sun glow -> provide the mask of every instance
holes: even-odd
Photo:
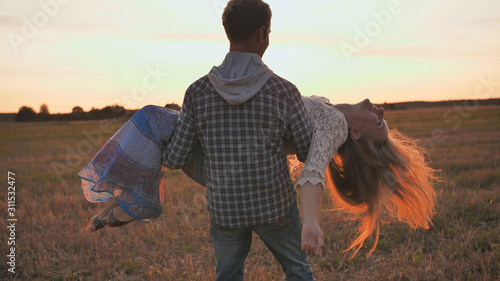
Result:
[[[43,103],[48,104],[51,113],[71,111],[72,106],[80,105],[86,110],[116,103],[132,108],[139,108],[147,104],[181,103],[185,90],[193,81],[207,73],[212,66],[220,64],[228,48],[220,17],[225,1],[113,1],[70,1],[64,0],[26,1],[5,0],[0,3],[0,56],[0,94],[4,101],[0,106],[0,112],[16,112],[23,104],[37,109]],[[490,76],[496,88],[479,98],[500,96],[500,40],[496,33],[500,28],[500,1],[488,0],[478,3],[470,1],[407,1],[401,0],[341,1],[270,1],[273,12],[271,44],[263,59],[276,73],[297,85],[303,95],[320,95],[328,97],[333,102],[356,102],[368,96],[375,103],[414,100],[435,100],[477,98],[474,91],[480,80]],[[164,76],[140,95],[133,90],[141,86],[150,69],[158,69]]]

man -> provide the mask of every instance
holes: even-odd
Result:
[[[300,93],[294,85],[273,73],[263,62],[262,58],[269,44],[271,13],[269,6],[261,0],[230,0],[223,14],[223,25],[230,43],[230,51],[221,65],[212,69],[209,74],[196,81],[187,89],[174,137],[169,141],[164,151],[164,165],[171,169],[177,169],[190,160],[198,140],[205,154],[204,175],[208,210],[211,218],[210,234],[213,240],[217,265],[217,280],[243,280],[244,262],[249,252],[253,231],[258,234],[281,265],[288,280],[313,280],[311,269],[307,263],[307,256],[301,249],[301,238],[302,224],[297,206],[296,195],[288,170],[285,147],[285,142],[291,143],[298,159],[305,162],[312,135],[311,125],[307,117]],[[302,241],[304,252],[321,255],[322,233],[317,224],[318,196],[318,191],[303,190],[303,198],[309,203],[304,211],[304,216],[311,217],[312,224],[306,221]]]

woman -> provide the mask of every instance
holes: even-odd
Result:
[[[314,135],[306,162],[299,180],[299,185],[307,182],[324,185],[323,178],[327,181],[326,185],[334,202],[340,210],[353,216],[358,220],[358,236],[346,251],[355,248],[354,256],[362,246],[365,240],[375,231],[377,236],[374,245],[369,254],[373,252],[378,242],[379,224],[384,212],[390,217],[406,223],[413,228],[421,227],[428,228],[434,208],[436,194],[431,183],[436,179],[435,170],[429,167],[425,160],[423,149],[417,146],[414,141],[395,130],[389,130],[384,119],[384,109],[375,107],[368,99],[354,105],[344,104],[332,105],[326,100],[323,104],[316,98],[305,102],[308,115],[314,127]],[[344,116],[348,127],[337,121]],[[341,138],[342,144],[337,143]],[[310,161],[310,157],[315,159]]]
[[[354,216],[359,221],[358,236],[347,250],[356,248],[354,256],[369,236],[376,231],[376,242],[370,253],[375,249],[378,239],[378,226],[384,211],[390,216],[406,223],[414,228],[421,227],[427,228],[434,210],[435,194],[431,183],[435,179],[434,172],[426,163],[423,151],[410,139],[395,130],[389,130],[383,118],[384,109],[375,107],[368,99],[356,104],[344,104],[332,105],[326,99],[318,97],[303,97],[307,114],[313,126],[313,137],[307,159],[304,165],[294,165],[292,175],[301,170],[297,186],[312,185],[326,186],[330,191],[332,200],[345,212]],[[119,183],[110,188],[97,188],[88,184],[88,179],[93,177],[80,174],[86,198],[93,203],[92,196],[98,198],[104,194],[106,198],[114,197],[116,200],[92,219],[87,227],[87,231],[94,231],[105,226],[119,226],[134,220],[147,220],[159,216],[161,209],[160,195],[163,184],[163,170],[156,159],[156,181],[152,180],[148,183],[140,180],[138,185],[121,188]],[[168,139],[169,133],[173,131],[176,116],[174,112],[159,113],[162,109],[154,107],[146,107],[132,118],[135,124],[145,124],[156,117],[160,120],[167,120],[162,124],[158,125],[160,121],[149,123],[147,130],[143,130],[151,139],[155,139],[157,148],[145,150],[153,151],[152,155],[158,155],[158,150],[162,139]],[[202,185],[203,152],[198,149],[194,160],[182,169],[191,177]],[[118,147],[103,148],[94,159],[109,150],[117,152]],[[109,141],[123,141],[123,138],[114,137],[131,133],[120,133],[123,128]],[[151,200],[145,200],[141,194],[148,194]],[[95,167],[87,169],[91,174]],[[107,177],[98,175],[93,178]]]

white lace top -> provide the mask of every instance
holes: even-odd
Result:
[[[330,104],[328,99],[316,96],[310,97],[303,97],[307,115],[310,120],[313,127],[313,135],[307,158],[305,164],[296,166],[292,174],[297,172],[303,165],[297,185],[298,189],[308,181],[313,185],[320,183],[324,189],[324,183],[325,173],[327,166],[338,149],[347,139],[348,133],[348,126],[344,115]]]

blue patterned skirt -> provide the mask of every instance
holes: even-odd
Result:
[[[147,221],[159,217],[162,211],[162,207],[164,191],[164,168],[162,164],[162,152],[163,142],[169,139],[174,131],[179,112],[163,107],[148,105],[141,109],[114,134],[99,151],[88,165],[79,172],[78,176],[81,180],[83,194],[88,201],[94,203],[105,202],[114,197],[125,212],[135,220]],[[197,145],[193,160],[181,168],[187,175],[200,184],[204,186],[203,171],[203,161],[204,157],[201,146]]]

